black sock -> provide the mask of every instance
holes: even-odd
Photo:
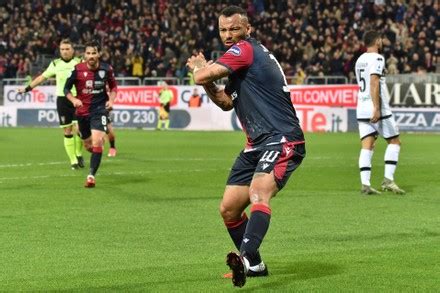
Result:
[[[243,213],[241,219],[237,221],[225,222],[225,225],[237,249],[239,251],[243,238],[248,221],[248,219],[246,213]]]
[[[246,230],[244,234],[242,243],[240,249],[240,253],[248,259],[251,267],[259,264],[261,262],[261,258],[259,254],[259,248],[266,233],[269,227],[270,220],[271,214],[271,210],[268,206],[261,204],[254,204],[251,209],[251,216],[247,225]]]
[[[100,165],[101,160],[102,156],[102,147],[93,147],[92,154],[90,160],[90,174],[94,176],[95,176],[96,173]]]
[[[115,148],[115,140],[109,140],[110,146],[111,148]]]
[[[249,221],[247,217],[246,213],[243,213],[242,217],[239,221],[225,222],[226,226],[230,236],[234,243],[238,251],[240,248],[242,244],[243,238],[244,233],[245,235],[246,227]],[[254,261],[258,264],[262,262],[261,257],[258,250],[254,256]]]

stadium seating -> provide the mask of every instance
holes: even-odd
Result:
[[[80,45],[93,38],[101,42],[103,49],[103,59],[113,65],[118,76],[163,77],[183,77],[187,75],[185,64],[187,57],[202,49],[208,58],[216,58],[224,49],[217,34],[217,17],[220,10],[228,4],[239,4],[243,1],[215,1],[205,0],[197,1],[135,0],[119,1],[105,0],[89,1],[55,0],[49,1],[24,0],[20,1],[1,1],[0,10],[1,15],[0,48],[0,78],[14,78],[38,74],[46,65],[38,62],[39,56],[56,55],[58,42],[66,36]],[[440,72],[440,11],[438,1],[390,1],[385,6],[384,1],[304,1],[248,0],[246,6],[253,28],[253,35],[274,53],[288,76],[295,76],[295,83],[301,83],[306,75],[321,76],[337,75],[352,78],[353,62],[363,49],[361,42],[362,34],[368,29],[377,29],[382,31],[386,37],[384,52],[390,74],[421,72]]]

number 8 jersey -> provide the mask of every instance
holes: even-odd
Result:
[[[392,113],[389,104],[390,98],[386,86],[384,73],[385,67],[385,62],[384,57],[376,53],[363,53],[358,59],[355,66],[356,79],[359,86],[357,109],[357,118],[362,120],[367,119],[369,120],[372,116],[373,110],[373,105],[370,88],[370,75],[376,75],[380,76],[379,89],[379,93],[381,104],[381,118],[391,117]]]

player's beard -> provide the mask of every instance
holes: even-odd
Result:
[[[92,58],[87,61],[87,62],[90,68],[92,68],[92,69],[97,67],[98,59],[92,59]]]

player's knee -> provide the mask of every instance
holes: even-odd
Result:
[[[222,204],[220,204],[219,209],[220,214],[224,220],[225,219],[229,217],[228,216],[230,213],[229,209]]]
[[[241,214],[242,213],[237,211],[231,207],[226,206],[222,203],[223,204],[220,204],[219,210],[220,214],[224,221],[232,221],[240,217]]]
[[[393,138],[388,141],[389,144],[395,144],[401,146],[401,142],[399,138],[400,137],[395,137],[397,138]]]
[[[103,146],[105,142],[105,138],[103,137],[97,137],[99,138],[94,138],[92,141],[91,145],[94,147],[101,147]]]
[[[249,191],[249,201],[253,204],[264,204],[269,205],[270,200],[277,192],[277,188],[275,182],[269,184],[265,184],[257,186],[252,186]]]
[[[250,200],[251,204],[263,204],[269,206],[271,196],[269,195],[265,196],[261,196],[261,194],[253,193],[254,194],[250,194]]]
[[[368,150],[373,151],[375,147],[375,146],[374,142],[373,144],[362,144],[362,149],[364,149]]]
[[[93,147],[90,141],[84,141],[83,143],[84,147],[87,151],[91,152],[93,151]]]

